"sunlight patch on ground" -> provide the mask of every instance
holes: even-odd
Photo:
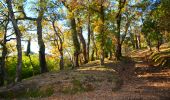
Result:
[[[170,88],[170,82],[149,82],[148,81],[147,86],[159,87],[163,87]]]
[[[141,64],[135,64],[135,67],[138,68],[144,68],[151,67],[147,64],[143,64],[139,63]]]
[[[146,73],[143,75],[138,75],[139,78],[143,78],[152,77],[167,77],[167,79],[170,75],[170,73],[166,72],[161,72],[157,73]]]
[[[95,66],[91,67],[83,67],[76,70],[83,71],[89,70],[94,71],[111,71],[116,72],[116,71],[110,68],[109,68],[102,66]]]

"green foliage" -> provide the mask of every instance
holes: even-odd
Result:
[[[40,68],[39,64],[38,55],[32,55],[30,56],[31,60],[31,62],[28,56],[23,55],[22,72],[22,79],[28,78],[32,76],[40,74]],[[8,77],[10,82],[14,80],[16,72],[17,58],[16,56],[10,56],[12,57],[8,57],[6,63],[7,61],[6,66]],[[58,61],[57,61],[54,59],[50,57],[47,57],[47,65],[49,69],[49,71],[54,71],[59,70]]]

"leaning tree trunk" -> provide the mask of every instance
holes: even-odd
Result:
[[[70,18],[71,25],[71,29],[72,33],[71,31],[72,35],[73,42],[74,50],[74,55],[73,59],[74,57],[73,61],[74,59],[74,63],[73,67],[79,67],[79,61],[78,63],[79,58],[78,60],[80,49],[80,44],[78,40],[77,34],[76,25],[75,18]]]
[[[64,68],[64,61],[63,48],[63,41],[61,37],[57,31],[55,25],[55,20],[53,21],[52,22],[53,29],[56,35],[59,39],[59,44],[57,40],[57,43],[58,48],[60,55],[60,61],[59,62],[60,70],[63,70]]]
[[[22,54],[21,39],[21,33],[18,27],[17,22],[15,18],[15,17],[12,6],[11,0],[6,0],[7,5],[9,12],[10,18],[12,22],[13,27],[15,32],[17,44],[16,48],[17,46],[17,53],[18,51],[17,56],[18,56],[17,60],[16,75],[16,79],[15,80],[16,82],[21,81],[21,77],[22,67]]]
[[[78,35],[81,43],[83,47],[83,52],[84,60],[84,64],[87,63],[88,63],[88,61],[86,49],[86,43],[84,38],[82,34],[82,27],[78,27]]]

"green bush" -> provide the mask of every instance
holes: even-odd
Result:
[[[30,55],[30,59],[28,56],[24,55],[23,55],[22,59],[23,57],[22,70],[22,79],[28,78],[32,76],[40,74],[39,58],[38,54],[32,54],[34,55]],[[6,61],[6,67],[8,78],[8,83],[10,83],[14,81],[16,73],[17,60],[17,56],[9,56]],[[54,57],[46,55],[47,66],[50,72],[51,71],[58,71],[59,69],[59,59],[56,59],[56,57]],[[69,69],[71,68],[71,64],[70,60],[65,58],[64,61],[64,63],[65,69]],[[31,62],[30,60],[31,57]]]

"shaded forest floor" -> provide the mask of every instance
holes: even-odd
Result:
[[[153,67],[147,59],[149,52],[146,50],[139,50],[130,54],[130,57],[124,57],[122,61],[119,62],[115,61],[106,60],[104,66],[100,66],[98,61],[94,61],[84,65],[79,68],[75,70],[71,70],[58,72],[53,72],[47,73],[40,75],[24,80],[20,83],[13,86],[4,87],[0,88],[0,96],[5,97],[38,99],[45,100],[170,100],[170,69],[158,67]],[[37,98],[30,98],[32,97],[39,97]]]

